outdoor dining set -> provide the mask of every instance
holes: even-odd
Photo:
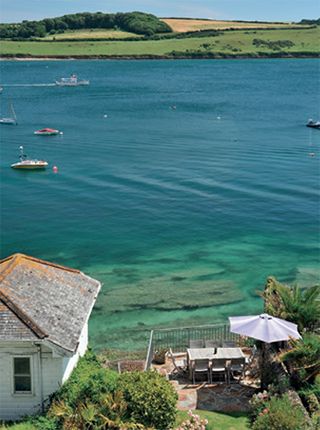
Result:
[[[246,357],[240,348],[233,342],[224,342],[208,340],[190,340],[187,350],[187,360],[177,360],[170,351],[172,361],[176,369],[185,372],[189,375],[189,379],[195,384],[197,379],[205,377],[205,381],[209,383],[220,381],[230,383],[231,379],[237,375],[239,380],[242,378],[246,362]]]

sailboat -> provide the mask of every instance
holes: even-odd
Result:
[[[20,151],[20,155],[19,157],[20,161],[11,165],[11,168],[17,169],[34,170],[44,169],[48,166],[48,162],[43,160],[32,159],[28,159],[24,152],[23,146],[19,146]]]
[[[17,125],[17,119],[16,114],[14,110],[13,103],[10,103],[10,109],[11,116],[9,117],[4,117],[0,118],[0,124],[13,125]]]

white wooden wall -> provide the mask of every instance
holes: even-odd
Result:
[[[88,326],[86,324],[81,335],[77,352],[71,357],[59,356],[46,346],[41,345],[41,348],[31,342],[0,342],[0,420],[16,420],[26,415],[30,415],[41,411],[41,397],[45,400],[63,384],[67,380],[78,361],[79,357],[83,355],[87,349],[88,335]],[[32,390],[32,394],[15,394],[13,388],[13,356],[31,356]],[[42,366],[39,365],[41,360]]]

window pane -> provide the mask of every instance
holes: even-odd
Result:
[[[30,358],[28,357],[15,357],[14,360],[14,374],[17,375],[19,374],[30,375]]]
[[[15,376],[15,392],[24,391],[31,391],[31,377],[29,376]]]

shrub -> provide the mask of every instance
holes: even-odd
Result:
[[[132,419],[148,427],[154,427],[158,430],[164,430],[169,428],[174,424],[176,413],[177,394],[171,384],[161,375],[153,371],[147,372],[140,372],[124,373],[120,375],[118,389],[123,392],[125,401],[127,402],[127,412]]]
[[[257,417],[252,426],[252,430],[306,430],[308,427],[305,421],[305,417],[302,409],[297,406],[293,407],[288,395],[286,394],[281,397],[272,397],[266,402],[263,409],[259,412]]]
[[[39,416],[31,420],[31,422],[36,429],[39,430],[59,430],[58,421],[55,417]]]
[[[190,418],[187,420],[181,423],[177,430],[206,430],[206,427],[208,423],[208,420],[204,419],[200,419],[200,416],[192,413],[191,409],[188,413],[188,414]]]
[[[67,404],[72,407],[76,407],[79,403],[84,401],[89,398],[93,402],[98,402],[103,395],[115,391],[117,384],[118,374],[111,370],[102,368],[101,364],[92,352],[88,351],[79,361],[77,366],[68,380],[54,396],[54,398],[64,401]]]
[[[262,392],[260,392],[256,394],[254,394],[250,401],[250,404],[251,408],[249,418],[250,416],[251,423],[253,423],[259,415],[266,407],[267,402],[270,400],[270,396],[268,392],[265,390]]]

